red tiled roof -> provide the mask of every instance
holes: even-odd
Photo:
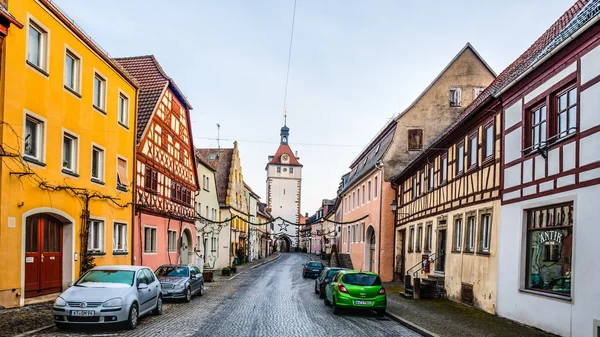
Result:
[[[252,190],[252,188],[245,182],[244,181],[244,186],[250,193],[250,194],[254,195],[257,199],[260,199],[260,196]]]
[[[140,86],[140,91],[138,99],[137,126],[137,139],[138,143],[142,137],[144,132],[165,89],[170,85],[176,95],[188,109],[192,109],[190,104],[171,78],[166,74],[156,59],[153,55],[147,55],[145,56],[140,56],[112,59],[118,64],[125,69],[128,74],[133,77]]]
[[[302,166],[304,165],[300,164],[290,147],[289,145],[285,144],[281,144],[278,149],[273,158],[269,163],[270,164],[281,164],[285,165],[298,166]],[[283,164],[281,161],[281,156],[284,154],[288,154],[290,158],[289,163],[287,164]]]
[[[203,157],[206,162],[211,166],[216,169],[216,178],[217,194],[218,200],[221,206],[226,206],[227,188],[228,190],[230,172],[234,149],[232,148],[224,148],[220,149],[214,148],[207,148],[203,149],[195,149],[196,156]],[[210,158],[213,154],[215,159],[211,161]]]
[[[196,160],[201,164],[210,170],[214,172],[216,172],[217,171],[215,167],[213,167],[211,163],[203,155],[199,154],[198,149],[195,149],[195,152]]]

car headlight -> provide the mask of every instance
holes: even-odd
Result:
[[[102,306],[105,307],[120,307],[123,305],[123,301],[122,298],[114,298],[104,302]]]
[[[62,307],[66,306],[67,303],[66,302],[63,298],[59,297],[57,297],[57,299],[55,301],[54,306],[58,307]]]
[[[176,284],[174,287],[175,290],[182,290],[186,288],[186,284],[184,283],[178,283],[180,284]]]

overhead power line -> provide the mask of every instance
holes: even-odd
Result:
[[[276,144],[280,144],[279,142],[269,141],[252,140],[236,139],[217,138],[207,137],[203,137],[195,136],[194,139],[213,140],[213,141],[217,140],[224,141],[234,141],[250,143]],[[343,147],[362,148],[364,145],[342,144],[338,144],[316,143],[294,143],[294,145],[307,146],[331,147]]]

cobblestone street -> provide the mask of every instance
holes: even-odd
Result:
[[[301,266],[308,258],[303,254],[283,254],[281,258],[273,262],[240,274],[233,279],[212,284],[204,297],[195,298],[189,303],[166,303],[163,316],[146,316],[140,320],[140,325],[134,331],[128,331],[113,329],[76,329],[63,332],[53,328],[36,336],[78,336],[100,334],[104,336],[114,335],[125,336],[315,336],[420,336],[387,318],[377,318],[374,313],[365,312],[359,313],[348,312],[338,316],[334,316],[330,307],[326,307],[314,292],[314,279],[302,279]]]

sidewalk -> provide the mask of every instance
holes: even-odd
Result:
[[[249,270],[278,259],[282,256],[279,252],[274,252],[273,254],[265,258],[261,259],[256,259],[251,262],[247,263],[237,266],[237,272],[230,275],[226,276],[221,275],[221,270],[215,270],[213,277],[214,282],[227,281],[232,279],[245,272]]]
[[[35,329],[54,324],[52,313],[53,302],[45,302],[47,303],[35,304],[18,308],[6,309],[0,309],[0,335],[5,336],[14,336]]]
[[[513,321],[483,312],[477,309],[444,299],[438,300],[408,300],[398,294],[405,290],[402,284],[394,282],[384,284],[387,290],[388,312],[442,337],[499,337],[512,336],[545,337],[556,336],[537,329],[519,324]]]

